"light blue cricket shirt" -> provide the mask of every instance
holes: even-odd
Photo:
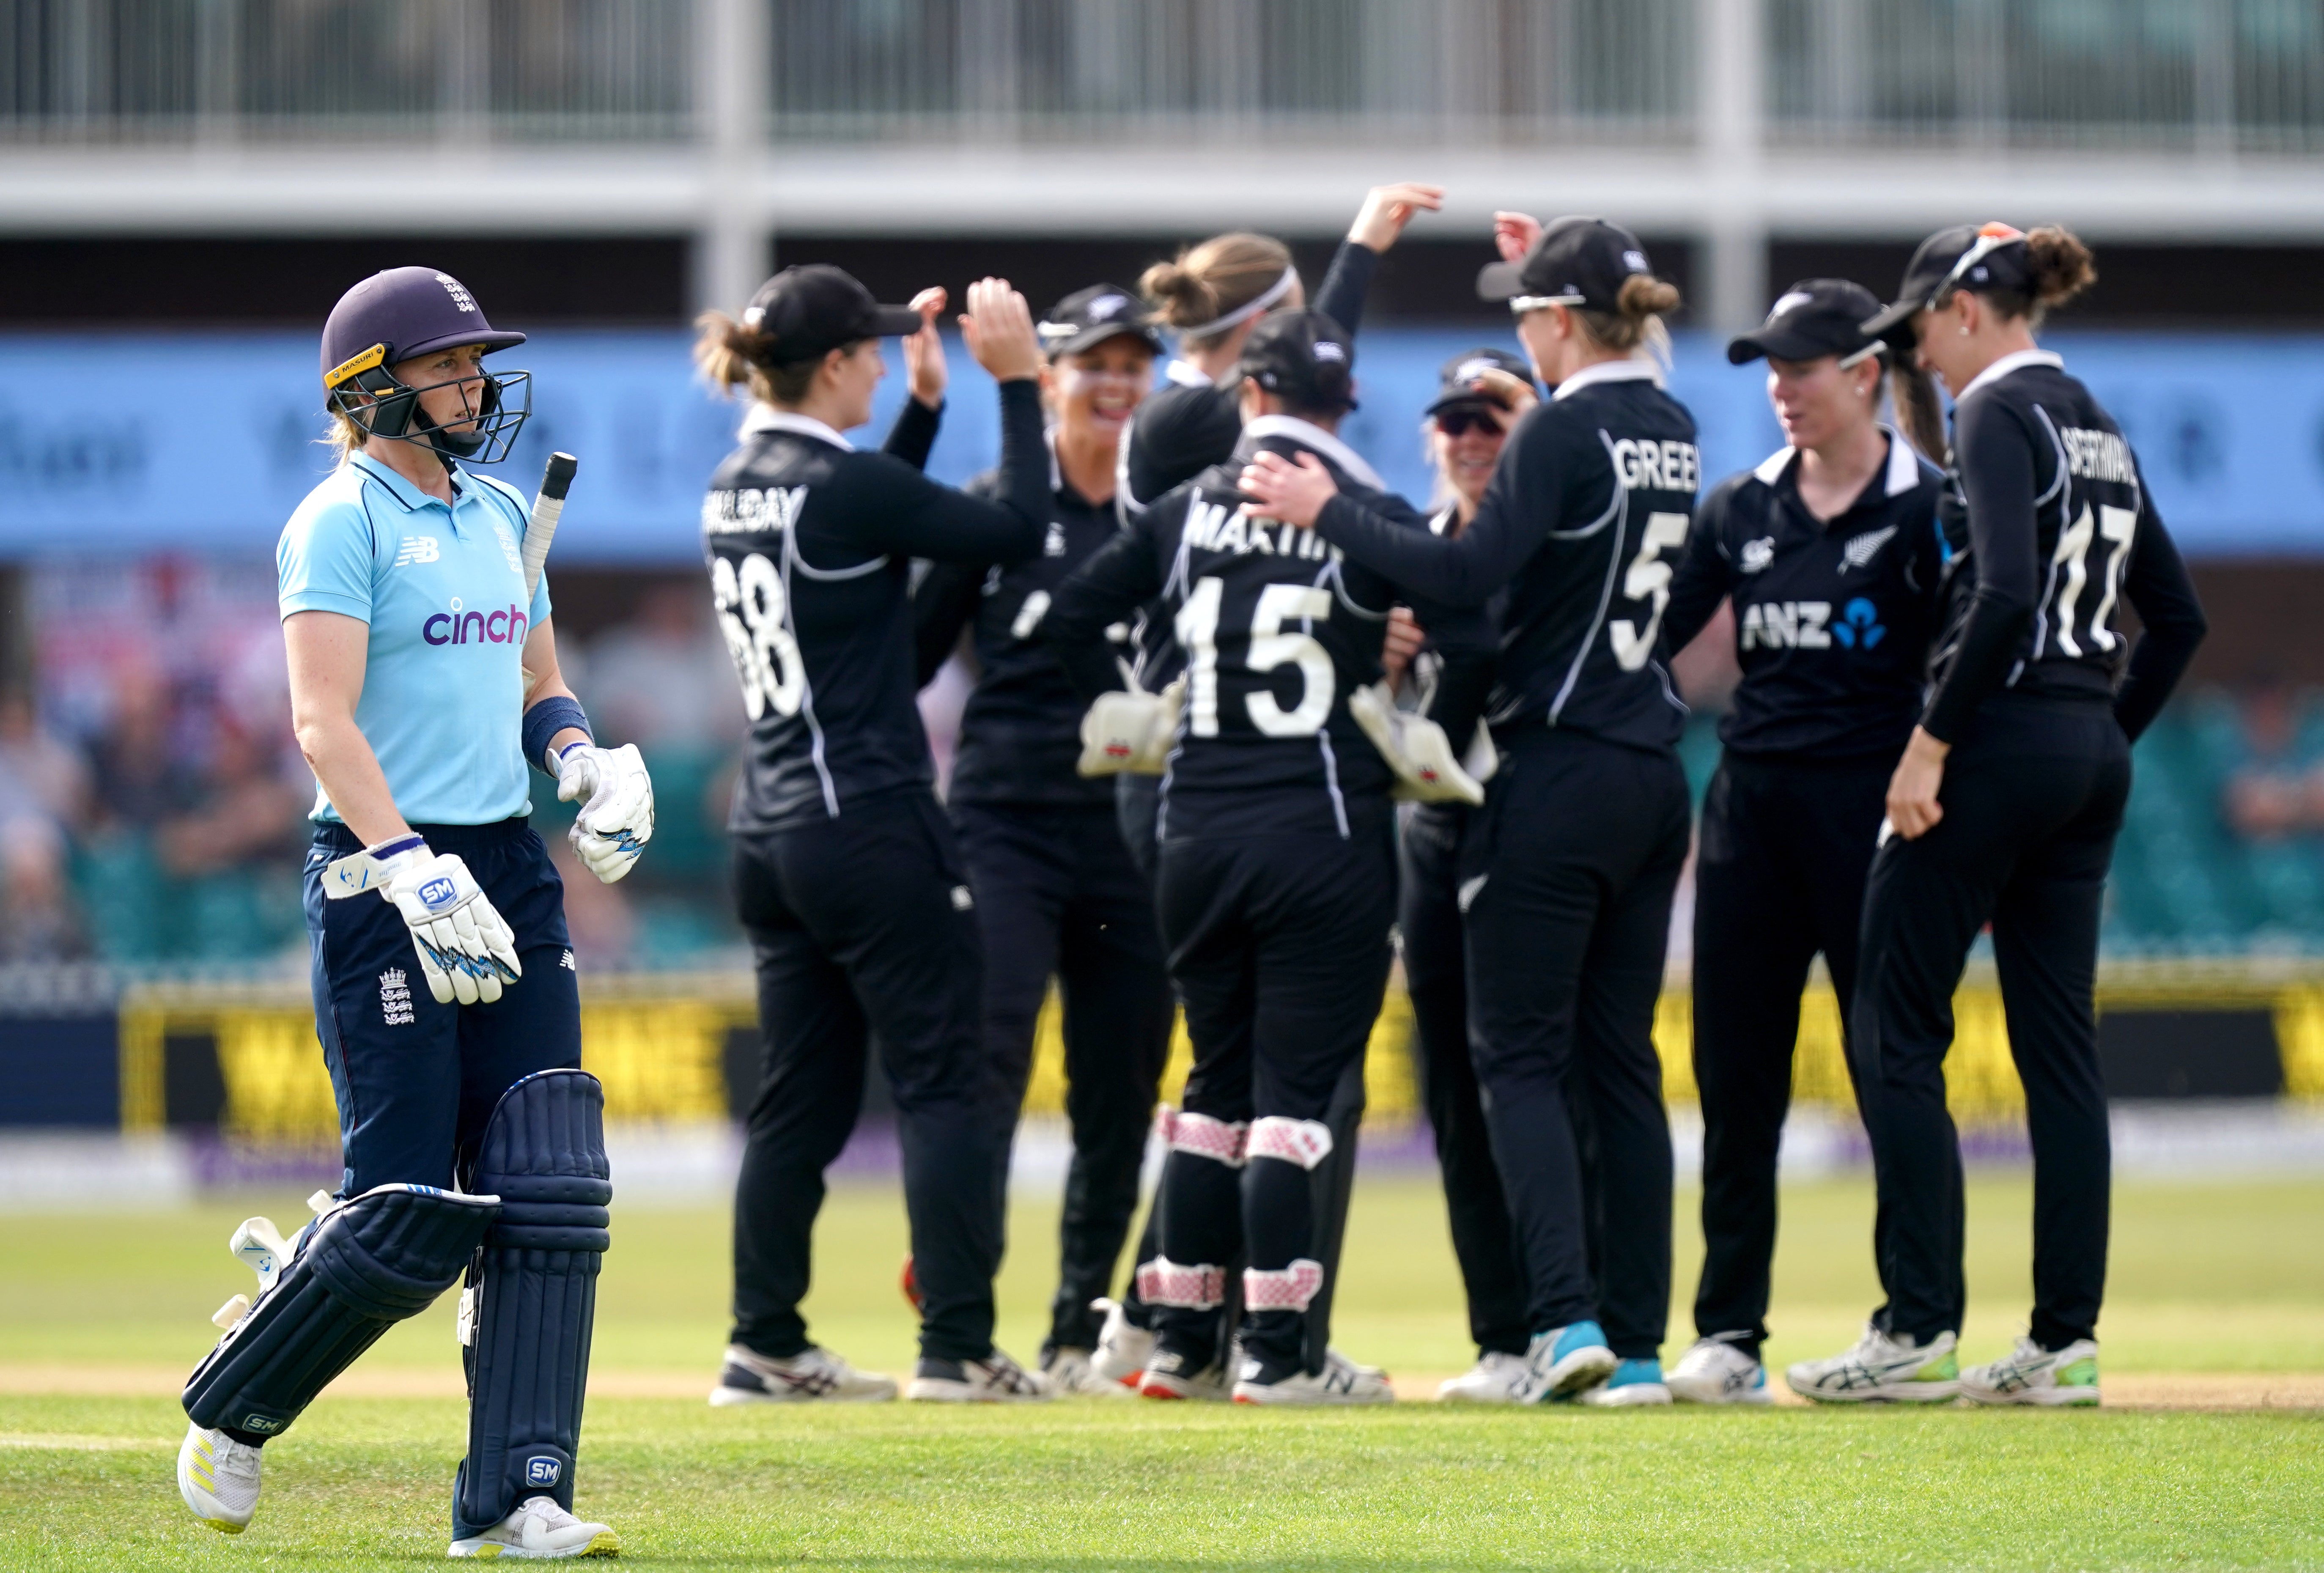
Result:
[[[453,506],[423,493],[384,465],[358,452],[305,497],[278,541],[279,606],[283,617],[309,609],[340,614],[369,624],[367,666],[355,718],[381,765],[398,809],[409,824],[487,824],[530,812],[528,770],[521,742],[524,693],[521,655],[526,634],[551,615],[546,578],[527,605],[521,550],[530,508],[506,483],[455,468]],[[313,819],[337,821],[339,816],[318,789]]]

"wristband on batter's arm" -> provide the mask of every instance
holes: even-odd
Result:
[[[578,729],[594,743],[594,735],[585,711],[576,699],[564,694],[539,700],[524,711],[522,724],[522,747],[526,759],[552,776],[557,775],[557,762],[549,751],[549,743],[560,732],[568,728]]]

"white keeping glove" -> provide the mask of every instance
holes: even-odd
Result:
[[[1086,778],[1121,773],[1160,774],[1177,732],[1185,690],[1183,676],[1155,694],[1133,689],[1102,693],[1092,705],[1080,725],[1083,752],[1077,764],[1078,773]]]
[[[382,843],[332,863],[322,880],[327,897],[340,900],[375,888],[396,908],[408,925],[430,994],[438,1003],[493,1004],[521,974],[511,927],[487,899],[459,856],[434,854],[418,836]]]
[[[580,858],[604,884],[618,883],[633,866],[654,831],[655,810],[652,784],[638,747],[632,744],[609,751],[587,743],[569,744],[557,760],[559,800],[586,799],[568,835]]]
[[[1391,795],[1400,801],[1461,801],[1475,806],[1484,802],[1484,790],[1455,756],[1442,726],[1422,715],[1397,710],[1386,681],[1351,690],[1349,699],[1350,713],[1379,751],[1397,778]]]

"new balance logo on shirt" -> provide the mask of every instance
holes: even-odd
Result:
[[[398,568],[438,561],[440,555],[438,541],[435,536],[402,536],[399,551],[392,564]]]

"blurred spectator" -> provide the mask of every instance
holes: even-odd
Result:
[[[30,698],[20,691],[0,694],[0,961],[68,959],[84,954],[87,943],[69,891],[68,832],[79,822],[85,802],[88,773],[78,754],[43,728]]]
[[[11,689],[0,694],[0,802],[14,810],[34,806],[65,829],[76,829],[87,820],[89,770],[78,751],[46,728],[29,693]]]
[[[107,720],[90,750],[94,770],[94,820],[101,831],[134,833],[149,829],[171,814],[189,806],[189,792],[182,761],[176,757],[171,695],[167,679],[153,667],[139,662],[124,662],[114,671]]]
[[[2292,685],[2269,678],[2243,694],[2239,707],[2244,756],[2228,775],[2223,789],[2223,810],[2229,825],[2242,837],[2252,841],[2273,841],[2324,830],[2324,749],[2319,748],[2319,730]]]
[[[600,634],[588,646],[586,691],[590,710],[609,745],[635,742],[650,757],[659,750],[722,748],[740,739],[747,719],[731,658],[712,621],[707,596],[697,583],[659,585],[646,591],[634,618]]]
[[[213,737],[210,763],[201,777],[196,806],[160,824],[155,847],[163,868],[179,878],[194,878],[251,867],[277,868],[299,856],[306,796],[284,778],[278,759],[234,722],[221,720]]]

